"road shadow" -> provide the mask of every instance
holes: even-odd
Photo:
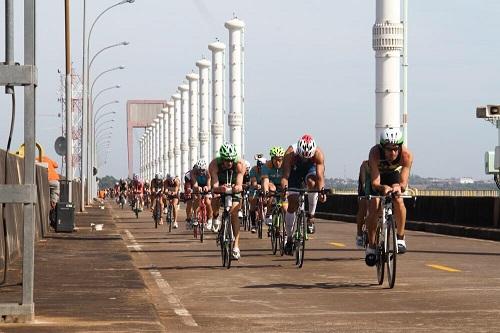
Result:
[[[154,269],[161,270],[189,270],[194,269],[192,270],[203,269],[212,269],[221,270],[219,269],[227,270],[227,268],[220,265],[196,265],[192,266],[159,266],[143,267],[139,267],[140,270],[150,270]],[[239,265],[233,262],[231,266],[230,270],[249,269],[268,268],[279,268],[283,265],[274,264],[254,265]]]
[[[427,250],[410,250],[406,252],[409,253],[417,253],[436,254],[440,254],[461,255],[469,255],[488,256],[500,256],[500,253],[482,252],[477,252],[457,251],[447,251]]]
[[[274,288],[283,289],[297,289],[301,290],[318,289],[336,289],[343,288],[347,289],[352,288],[370,288],[374,286],[378,286],[378,283],[363,283],[343,282],[335,283],[323,282],[319,282],[321,283],[307,284],[278,283],[263,285],[249,285],[242,288],[251,289],[276,289]]]

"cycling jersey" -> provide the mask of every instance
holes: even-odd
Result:
[[[218,159],[217,161],[218,171],[218,176],[219,184],[222,185],[233,185],[236,183],[237,169],[237,162],[234,162],[232,168],[230,169],[224,170],[222,166],[222,159]]]
[[[158,192],[156,191],[162,190],[163,186],[163,183],[161,179],[153,179],[151,182],[151,187],[153,191]]]
[[[385,159],[385,155],[384,150],[382,146],[378,145],[379,154],[380,158],[378,165],[378,169],[380,173],[380,185],[386,185],[390,186],[400,182],[400,174],[402,167],[401,148],[396,159],[392,162]]]
[[[251,168],[249,175],[250,178],[254,178],[255,177],[258,184],[262,183],[261,182],[262,168],[262,166],[260,171],[259,171],[257,166],[255,166]]]
[[[305,182],[307,177],[311,176],[316,175],[316,165],[313,159],[305,159],[297,154],[297,143],[292,145],[293,150],[293,154],[290,174],[288,182],[290,188],[301,188],[305,186]]]
[[[263,165],[262,170],[262,175],[264,175],[268,177],[270,182],[274,184],[276,186],[281,186],[281,180],[283,176],[283,168],[276,169],[273,165],[272,167],[268,167],[267,163]]]

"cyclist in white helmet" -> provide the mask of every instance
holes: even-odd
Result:
[[[208,171],[208,163],[203,159],[199,159],[193,168],[190,172],[190,190],[195,196],[193,200],[193,214],[196,214],[200,199],[200,197],[195,194],[202,192],[207,192],[211,191],[211,180],[210,175]],[[213,215],[211,203],[211,194],[209,194],[204,197],[204,202],[206,207],[207,217],[207,223],[206,227],[208,231],[212,229],[212,215]]]
[[[400,128],[387,127],[380,133],[379,144],[372,147],[369,153],[369,165],[371,182],[367,182],[370,186],[366,194],[382,195],[386,195],[390,193],[399,194],[403,193],[407,189],[409,176],[413,160],[413,155],[403,144],[403,136]],[[365,261],[368,266],[372,266],[376,264],[375,234],[377,221],[381,207],[379,199],[374,198],[369,202],[368,209],[368,215],[366,222],[368,229],[369,246],[367,247]],[[397,225],[397,239],[398,253],[402,254],[406,252],[406,243],[404,237],[405,232],[406,212],[403,199],[396,196],[393,202],[394,211]]]
[[[315,140],[308,134],[302,136],[296,144],[289,146],[285,153],[283,161],[283,177],[281,181],[282,188],[302,188],[315,189],[319,190],[324,189],[325,183],[324,173],[325,169],[324,156],[322,150],[317,146]],[[290,193],[288,197],[288,205],[285,217],[288,239],[285,249],[286,254],[291,255],[293,245],[291,239],[295,211],[298,209],[298,198],[297,194]],[[309,210],[308,215],[308,227],[310,234],[315,232],[313,220],[317,204],[318,198],[318,193],[308,195]],[[320,194],[319,199],[322,203],[326,201],[326,194]]]

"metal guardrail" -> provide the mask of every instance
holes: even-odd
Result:
[[[424,190],[416,189],[409,189],[409,194],[419,196],[441,196],[464,197],[500,197],[500,191],[496,190],[436,190],[428,189]],[[332,189],[332,194],[347,195],[357,195],[357,189]]]

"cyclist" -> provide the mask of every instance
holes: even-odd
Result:
[[[305,186],[309,189],[315,189],[319,190],[324,189],[324,176],[325,166],[323,153],[316,143],[312,136],[305,134],[300,138],[296,144],[290,145],[285,153],[283,164],[283,177],[281,181],[282,188],[301,188]],[[298,207],[298,195],[293,193],[288,193],[288,206],[285,216],[285,220],[288,238],[285,250],[286,254],[291,254],[293,249],[293,245],[291,241],[294,218],[294,214]],[[313,220],[318,199],[318,193],[313,193],[308,195],[309,210],[308,215],[308,231],[313,234],[315,230]],[[326,196],[322,193],[319,197],[320,202],[326,202]]]
[[[257,195],[262,186],[261,181],[262,167],[265,162],[265,158],[260,154],[258,154],[253,157],[257,160],[257,164],[251,168],[249,173],[250,181],[250,185],[249,200],[250,206],[251,228],[251,232],[254,233],[256,232],[256,214],[258,199]]]
[[[122,197],[123,197],[125,201],[125,197],[126,199],[127,184],[125,180],[121,178],[120,177],[119,184],[119,194],[117,200],[118,204],[121,198]]]
[[[143,200],[144,188],[143,183],[139,180],[137,175],[135,173],[133,176],[132,184],[133,188],[133,192],[132,194],[134,197],[137,193],[139,196],[139,210],[142,211],[143,209],[143,204],[144,206]]]
[[[366,198],[363,197],[370,193],[366,188],[370,181],[370,173],[368,160],[364,160],[360,167],[358,181],[358,210],[356,216],[357,227],[356,244],[357,247],[362,248],[364,247],[363,232],[363,226],[365,223],[366,216],[368,208],[368,204]]]
[[[218,157],[211,161],[209,165],[209,171],[211,179],[211,185],[214,192],[219,193],[223,193],[228,188],[232,188],[233,192],[233,202],[231,210],[231,220],[235,241],[232,255],[233,259],[237,260],[241,257],[239,246],[239,231],[240,227],[239,223],[238,212],[240,206],[243,178],[245,171],[245,166],[243,161],[238,158],[237,151],[235,145],[231,143],[224,143],[220,148]],[[214,222],[217,223],[216,217],[218,216],[221,203],[220,196],[215,196],[212,201],[212,205]],[[214,229],[217,230],[219,226],[215,226]]]
[[[208,167],[207,163],[203,158],[197,161],[194,167],[190,172],[191,188],[190,190],[195,194],[201,192],[206,192],[210,191],[211,187],[210,185],[211,181],[210,175],[208,171]],[[211,231],[212,228],[212,215],[213,215],[211,203],[211,198],[210,193],[204,197],[204,202],[206,207],[207,217],[207,223],[206,228]],[[193,211],[196,212],[198,205],[199,207],[200,196],[195,196],[193,203]]]
[[[160,174],[155,174],[155,176],[151,181],[151,211],[154,211],[156,204],[160,204],[160,218],[159,225],[163,224],[162,211],[163,213],[163,182],[161,177]]]
[[[166,199],[166,204],[170,203],[173,208],[173,217],[174,221],[173,226],[174,228],[178,228],[177,218],[178,212],[179,197],[180,185],[180,181],[178,177],[173,177],[168,173],[163,183],[163,188]]]
[[[184,176],[184,200],[186,204],[186,229],[190,229],[192,226],[193,202],[193,199],[191,195],[192,193],[192,178],[191,176],[192,170],[189,170]],[[193,166],[194,170],[195,166]]]
[[[149,182],[146,180],[144,183],[144,204],[148,209],[150,206],[150,199],[151,191]]]
[[[285,150],[279,146],[275,146],[270,149],[270,154],[271,160],[266,162],[262,167],[262,186],[264,193],[273,192],[277,190],[281,189],[281,180],[283,176],[283,159],[285,154]],[[272,222],[272,218],[271,213],[272,207],[272,200],[267,200],[267,210],[268,214],[266,217],[266,224],[271,226]]]
[[[406,212],[403,199],[397,195],[403,193],[408,187],[408,182],[410,171],[413,161],[413,155],[403,144],[403,136],[400,128],[387,127],[380,133],[379,143],[371,148],[369,155],[369,166],[371,178],[371,183],[370,194],[375,194],[386,195],[393,192],[396,196],[393,201],[393,205],[397,228],[397,241],[398,253],[402,254],[406,252],[405,232]],[[366,221],[368,229],[369,245],[366,250],[366,254],[365,261],[368,266],[372,266],[376,264],[378,258],[376,258],[375,237],[377,221],[381,207],[379,199],[375,198],[368,203],[368,216]]]

